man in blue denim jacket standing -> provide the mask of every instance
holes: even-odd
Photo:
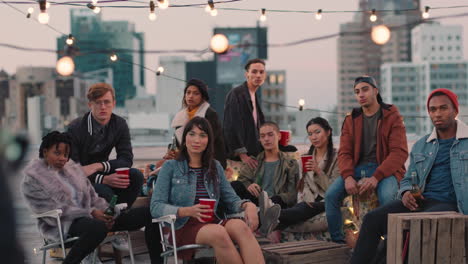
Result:
[[[405,176],[400,185],[399,195],[400,199],[372,211],[365,216],[352,259],[350,263],[370,263],[375,256],[376,250],[381,236],[387,234],[388,213],[405,213],[413,211],[422,212],[447,211],[458,211],[464,214],[468,214],[468,196],[467,190],[468,166],[468,126],[456,118],[459,112],[457,95],[450,90],[441,88],[435,90],[428,96],[427,107],[434,129],[432,133],[425,136],[416,142],[412,149],[410,157],[410,164]],[[422,198],[418,203],[411,193],[411,175],[415,172],[417,176],[417,183],[422,193]]]

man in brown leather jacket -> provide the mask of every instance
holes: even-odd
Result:
[[[383,103],[374,79],[369,76],[362,76],[355,79],[354,90],[355,96],[361,107],[353,109],[351,113],[347,115],[343,124],[340,141],[340,147],[338,157],[338,161],[341,177],[336,179],[334,183],[330,186],[325,196],[325,205],[329,231],[334,242],[344,242],[342,227],[342,218],[340,209],[343,199],[348,195],[358,194],[362,195],[376,190],[380,205],[385,204],[394,200],[398,190],[398,183],[404,175],[405,171],[404,164],[408,156],[406,133],[403,119],[396,106]]]

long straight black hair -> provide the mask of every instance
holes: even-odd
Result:
[[[202,154],[202,167],[204,172],[207,172],[208,181],[212,182],[216,190],[218,187],[218,179],[217,170],[214,157],[214,137],[211,126],[207,119],[200,117],[193,117],[186,125],[183,134],[180,153],[177,160],[182,161],[186,160],[189,164],[190,160],[190,156],[189,156],[186,144],[186,137],[189,132],[195,127],[197,127],[208,135],[208,143],[206,148]]]
[[[307,132],[309,126],[316,124],[318,125],[327,132],[330,132],[328,137],[327,152],[327,160],[325,165],[324,172],[328,171],[333,161],[332,159],[334,154],[332,135],[333,134],[332,129],[327,120],[321,117],[315,117],[308,121],[306,125],[306,130]],[[304,181],[305,177],[303,176],[299,182],[298,185],[297,190],[302,191],[304,187]],[[312,155],[314,151],[315,147],[311,143],[311,145],[307,153],[308,155]]]

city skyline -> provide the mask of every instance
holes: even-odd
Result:
[[[214,27],[255,26],[260,13],[219,10],[218,16],[213,18],[201,8],[170,8],[166,10],[156,10],[158,17],[154,23],[148,19],[148,9],[102,9],[103,20],[127,20],[136,24],[136,30],[145,33],[145,45],[147,50],[188,49],[203,49],[207,47]],[[286,70],[288,76],[287,87],[287,104],[296,106],[298,99],[305,98],[307,108],[329,109],[336,104],[337,78],[337,37],[325,40],[308,43],[287,48],[269,48],[268,53],[267,70]],[[313,13],[306,14],[288,13],[268,13],[268,9],[313,10],[320,8],[324,10],[358,10],[359,1],[330,1],[313,5],[308,1],[295,1],[293,5],[287,6],[281,1],[258,0],[260,1],[244,1],[218,5],[219,8],[224,7],[257,9],[266,8],[269,44],[275,44],[338,33],[340,25],[352,20],[353,14],[349,13],[324,14],[322,20],[316,21]],[[0,42],[21,46],[54,49],[55,39],[61,35],[25,17],[4,4],[0,10],[0,17],[11,22],[15,27],[1,27],[0,34],[5,37]],[[1,62],[0,67],[12,75],[19,66],[55,66],[56,55],[52,53],[32,53],[0,47]],[[50,24],[66,34],[70,31],[68,7],[53,5],[50,10]],[[150,92],[156,92],[156,76],[150,72],[146,72],[146,89]],[[145,55],[146,67],[153,69],[157,68],[158,55]],[[459,11],[453,10],[431,10],[431,17],[443,15],[463,13],[463,9]],[[421,1],[421,6],[447,6],[446,1]],[[466,17],[439,20],[443,24],[462,24]],[[25,12],[29,5],[14,5]],[[450,6],[461,4],[464,1],[451,1]],[[463,37],[467,39],[468,29],[464,28]],[[468,55],[468,48],[465,42],[464,53]],[[174,0],[170,3],[179,4],[182,2]],[[33,16],[37,16],[37,6]]]

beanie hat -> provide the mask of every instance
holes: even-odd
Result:
[[[185,94],[189,86],[196,86],[199,90],[202,96],[202,97],[205,101],[209,101],[208,87],[207,86],[202,80],[196,79],[190,79],[187,83],[187,84],[184,90],[184,94]]]
[[[432,97],[437,93],[441,93],[447,96],[451,101],[453,105],[457,112],[459,112],[459,108],[458,97],[456,94],[449,90],[444,88],[440,88],[433,90],[429,95],[427,101],[427,107],[429,111],[429,102]]]
[[[361,83],[367,83],[374,87],[378,89],[377,84],[374,78],[370,76],[364,75],[363,76],[357,77],[355,80],[353,88],[358,84]],[[382,98],[379,92],[377,95],[377,100],[379,103],[383,103],[383,102]]]

